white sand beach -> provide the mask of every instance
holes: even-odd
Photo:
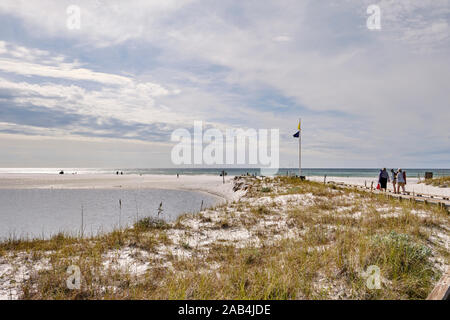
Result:
[[[77,175],[67,174],[63,175],[51,174],[12,174],[2,173],[0,176],[0,189],[161,189],[184,190],[204,192],[232,201],[239,198],[239,194],[232,191],[233,184],[232,183],[233,176],[226,177],[224,184],[222,177],[210,175],[180,175],[178,179],[175,175],[138,175],[132,174],[128,175],[88,174],[81,174]]]
[[[442,188],[424,184],[426,183],[419,183],[419,178],[407,178],[407,183],[405,187],[406,191],[425,194],[441,196],[450,196],[450,188]],[[362,186],[366,185],[370,188],[372,181],[375,189],[377,185],[378,181],[378,177],[336,177],[330,176],[326,178],[326,182],[332,182],[343,183],[353,185],[358,185]],[[314,181],[321,182],[325,181],[323,177],[313,176],[309,176],[308,179]],[[393,191],[393,187],[391,181],[388,185],[388,190]]]
[[[238,199],[240,195],[232,190],[232,181],[235,176],[227,176],[224,184],[222,177],[210,175],[180,175],[178,179],[175,175],[145,175],[129,174],[125,175],[105,174],[80,174],[76,175],[68,174],[63,175],[51,174],[20,174],[0,173],[0,189],[105,189],[161,189],[184,190],[196,191],[209,193],[227,200],[233,201]],[[442,188],[424,184],[419,182],[418,178],[407,178],[406,191],[443,196],[450,196],[450,188]],[[364,186],[365,184],[370,188],[372,181],[375,188],[377,184],[377,177],[340,177],[328,176],[326,179],[327,183],[331,181],[348,184]],[[323,182],[324,177],[316,176],[308,176],[307,178],[312,181]],[[392,183],[388,183],[388,190],[393,190]]]

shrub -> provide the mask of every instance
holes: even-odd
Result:
[[[146,218],[140,220],[134,224],[134,228],[140,231],[152,230],[153,229],[158,229],[162,230],[167,228],[167,225],[165,221],[161,219],[158,219],[150,217],[146,217]]]
[[[418,265],[423,264],[428,262],[428,258],[431,254],[431,249],[424,245],[420,244],[414,242],[408,234],[399,234],[393,231],[388,234],[383,236],[377,235],[373,238],[373,244],[376,250],[380,253],[383,258],[399,267],[401,271],[405,272],[414,268]]]
[[[378,265],[382,270],[382,274],[398,284],[393,287],[402,288],[408,288],[405,293],[411,298],[425,298],[431,287],[433,280],[436,276],[429,258],[431,255],[431,249],[426,246],[413,241],[411,237],[405,234],[399,234],[393,231],[388,234],[374,236],[370,242],[369,264]]]
[[[261,206],[255,207],[257,208],[252,208],[251,211],[253,214],[260,215],[268,215],[272,213],[270,209],[269,209],[265,206],[259,205]]]

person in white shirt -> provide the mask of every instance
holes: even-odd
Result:
[[[394,193],[395,195],[397,192],[397,186],[396,188],[397,180],[397,176],[398,172],[394,171],[394,169],[391,169],[392,181]]]

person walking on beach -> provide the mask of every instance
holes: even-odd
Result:
[[[402,192],[405,193],[406,177],[406,172],[399,168],[398,171],[397,177],[398,181],[398,185],[397,190],[398,188],[398,193],[400,193],[400,187],[402,188]]]
[[[387,184],[389,180],[389,175],[386,169],[387,168],[383,168],[380,172],[378,181],[380,185],[380,189],[386,191],[387,187]]]
[[[394,169],[391,169],[392,181],[393,186],[394,194],[397,194],[397,190],[396,186],[397,180],[397,176],[398,172],[394,171]]]

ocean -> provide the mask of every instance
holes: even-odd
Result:
[[[253,174],[260,175],[260,169],[258,168],[166,168],[159,169],[151,168],[111,168],[107,169],[103,168],[0,168],[0,173],[33,173],[56,174],[61,170],[69,174],[75,173],[80,174],[87,174],[91,173],[100,174],[111,174],[118,171],[127,174],[151,174],[174,175],[178,174],[193,175],[219,175],[223,169],[229,175],[234,175]],[[341,177],[377,177],[380,168],[368,168],[364,169],[358,168],[304,168],[301,173],[306,176],[318,176],[323,177],[323,175]],[[425,172],[433,172],[433,177],[446,176],[450,176],[450,169],[429,169],[425,168],[421,169],[413,168],[415,169],[403,168],[409,177],[424,177]],[[278,175],[298,174],[298,169],[294,168],[279,168]]]

